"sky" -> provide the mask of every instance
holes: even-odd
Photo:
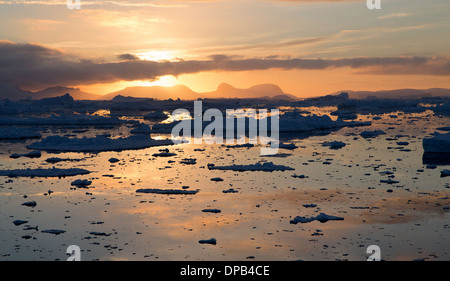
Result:
[[[183,84],[198,92],[214,91],[222,81],[238,88],[248,88],[255,85],[268,83],[280,86],[284,92],[301,97],[317,96],[345,90],[384,90],[404,88],[450,88],[450,0],[381,0],[381,9],[369,10],[365,0],[164,0],[157,1],[133,0],[80,0],[80,9],[68,9],[67,0],[0,0],[0,79],[5,82],[12,82],[27,90],[38,90],[59,85],[79,88],[90,93],[105,94],[131,86],[172,85]]]

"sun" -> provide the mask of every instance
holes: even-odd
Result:
[[[134,54],[142,60],[155,61],[159,62],[160,61],[175,61],[177,60],[175,55],[173,51],[147,51],[143,52],[139,52]]]

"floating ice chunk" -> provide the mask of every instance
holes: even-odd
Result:
[[[194,158],[184,158],[186,159],[182,159],[180,162],[181,164],[185,164],[192,165],[196,164],[196,159]]]
[[[387,134],[384,131],[380,130],[375,130],[373,131],[364,131],[360,134],[361,136],[362,137],[368,139],[366,138],[371,138],[378,137],[376,136]]]
[[[346,127],[362,126],[366,126],[371,125],[371,122],[358,122],[354,121],[350,122],[346,122],[342,120],[333,121],[330,117],[326,115],[320,116],[314,115],[308,116],[304,116],[296,114],[285,114],[280,116],[279,125],[279,132],[305,132],[317,130],[328,129],[332,129]]]
[[[267,162],[262,164],[260,163],[253,164],[247,165],[239,165],[219,166],[215,166],[215,164],[209,164],[207,165],[209,170],[222,170],[243,171],[267,171],[265,172],[279,171],[294,170],[294,168],[282,165],[275,165],[275,164],[271,162]]]
[[[43,233],[47,233],[50,234],[59,235],[64,233],[67,231],[54,229],[50,229],[48,230],[44,230],[40,231]]]
[[[0,131],[0,140],[9,140],[22,139],[41,138],[42,136],[41,134],[29,129],[23,128],[11,127],[7,127],[9,128],[1,128]],[[0,122],[0,124],[2,124],[3,125],[4,124]]]
[[[317,204],[303,204],[302,206],[306,208],[313,208],[317,207]]]
[[[14,220],[13,223],[14,225],[18,226],[23,224],[28,223],[28,221],[22,220]]]
[[[278,146],[278,148],[282,149],[293,150],[297,148],[299,148],[293,143],[288,143],[290,144],[284,143],[279,143]]]
[[[83,169],[74,168],[68,169],[61,169],[53,168],[51,169],[28,169],[20,170],[22,169],[10,170],[0,170],[0,176],[15,177],[61,177],[81,175],[89,174],[91,172]]]
[[[174,143],[169,139],[161,140],[154,140],[148,135],[144,135],[134,135],[127,138],[120,138],[114,139],[103,136],[97,136],[93,138],[89,138],[85,137],[81,138],[72,138],[57,136],[50,136],[38,142],[33,143],[27,146],[27,148],[47,151],[52,152],[91,152],[114,151],[118,151],[139,149],[150,148],[148,147],[171,145]]]
[[[386,179],[388,180],[380,180],[381,183],[391,184],[395,184],[400,182],[398,181],[397,181],[390,179]]]
[[[104,232],[91,232],[88,234],[96,236],[109,236],[112,234],[108,234]]]
[[[255,146],[254,144],[248,143],[244,143],[244,144],[228,145],[222,145],[222,147],[231,148],[251,148]]]
[[[131,131],[132,134],[150,134],[151,132],[150,126],[146,124],[142,124],[136,128],[132,130]]]
[[[450,132],[446,134],[433,133],[435,135],[431,138],[424,138],[423,141],[423,147],[425,152],[434,153],[450,153]]]
[[[80,188],[85,187],[86,187],[92,184],[92,181],[87,180],[83,180],[79,179],[80,180],[76,180],[71,183],[72,186],[75,186]]]
[[[219,177],[214,177],[216,178],[212,178],[209,180],[218,182],[223,181],[223,179]]]
[[[121,120],[115,117],[108,117],[85,115],[51,115],[50,117],[46,118],[31,117],[27,118],[0,116],[0,124],[7,125],[119,125],[123,122]]]
[[[210,238],[212,239],[204,240],[199,240],[199,243],[202,244],[210,244],[215,245],[217,244],[217,240],[214,238]]]
[[[84,159],[75,159],[65,158],[51,157],[53,158],[49,158],[45,160],[47,162],[52,164],[56,164],[56,163],[68,161],[69,162],[77,162],[82,160]]]
[[[166,152],[159,152],[161,153],[156,153],[151,156],[158,157],[170,157],[178,155],[176,153]]]
[[[344,220],[344,218],[335,216],[328,215],[324,213],[321,213],[315,217],[304,217],[298,216],[294,218],[294,219],[290,221],[291,224],[304,223],[308,223],[316,220],[322,223],[324,223],[331,220]]]
[[[227,190],[224,190],[221,192],[226,193],[238,193],[238,191],[233,188],[231,188]]]
[[[28,201],[30,202],[26,202],[22,204],[21,205],[29,207],[33,207],[33,208],[37,206],[37,205],[36,201]]]
[[[197,194],[199,190],[182,190],[164,189],[139,189],[135,191],[138,193],[145,193],[164,194],[173,195],[177,194],[182,195],[193,195]]]
[[[161,110],[156,110],[156,111],[148,113],[148,114],[144,116],[144,119],[164,119],[168,118],[168,115],[166,114]]]
[[[10,154],[10,158],[16,159],[21,157],[36,158],[40,158],[41,156],[41,152],[39,151],[34,151],[27,153],[23,154],[19,154],[15,153],[11,155]]]
[[[347,145],[343,142],[339,141],[334,141],[332,142],[326,142],[322,143],[322,146],[327,147],[327,146],[331,149],[336,150],[340,149],[346,146]]]
[[[217,213],[221,213],[221,210],[217,209],[203,209],[202,212]]]

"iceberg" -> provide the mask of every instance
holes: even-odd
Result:
[[[450,133],[444,134],[434,133],[434,136],[431,138],[424,138],[423,141],[423,148],[426,153],[450,153]]]

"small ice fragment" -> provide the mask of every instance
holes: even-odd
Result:
[[[12,222],[14,223],[13,224],[17,226],[27,223],[29,221],[20,220],[16,220]]]
[[[20,204],[28,207],[36,207],[37,204],[36,201],[28,201],[30,202],[26,202],[22,204]]]
[[[441,171],[441,177],[445,177],[450,176],[450,170],[445,170]]]
[[[67,232],[63,230],[51,229],[49,230],[43,230],[40,232],[45,233],[57,235]]]
[[[80,187],[78,188],[86,187],[92,184],[92,181],[87,180],[83,180],[79,179],[74,181],[70,184],[73,186]]]
[[[202,212],[218,213],[219,213],[222,211],[218,209],[203,209]]]
[[[194,195],[198,193],[198,190],[182,190],[164,189],[139,189],[135,191],[138,193],[146,193],[163,194],[167,194],[172,195],[176,194],[183,195]]]
[[[214,238],[212,238],[208,240],[199,240],[199,243],[202,244],[209,244],[216,245],[217,243],[216,239]]]

